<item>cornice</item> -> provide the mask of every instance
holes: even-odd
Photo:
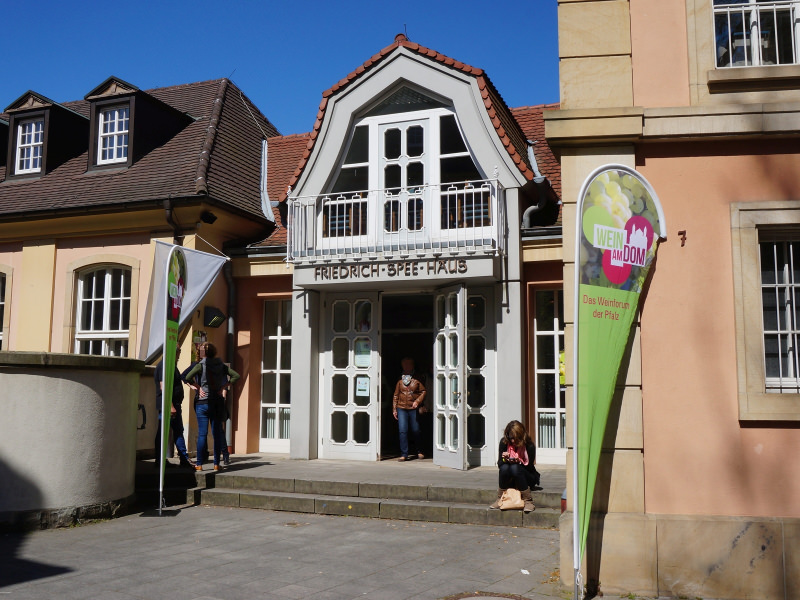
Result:
[[[768,104],[764,103],[703,106],[646,108],[636,107],[592,109],[574,109],[546,111],[544,115],[546,137],[552,146],[569,146],[600,143],[644,143],[670,141],[685,141],[711,139],[737,139],[792,136],[800,133],[800,102]]]

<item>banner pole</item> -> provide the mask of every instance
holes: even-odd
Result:
[[[575,242],[574,284],[573,345],[573,373],[572,386],[573,396],[572,400],[573,434],[573,525],[573,554],[574,580],[574,600],[580,600],[581,592],[580,577],[581,551],[580,537],[579,490],[579,463],[578,459],[579,423],[579,408],[578,395],[579,383],[578,378],[579,340],[580,264],[579,262],[582,226],[581,219],[583,200],[583,192],[577,200]]]
[[[159,516],[162,516],[162,508],[164,504],[164,493],[163,493],[165,474],[165,465],[166,459],[165,438],[168,434],[166,422],[167,398],[167,386],[163,384],[167,381],[167,373],[168,333],[169,321],[166,310],[165,312],[162,347],[162,403],[161,410],[159,447],[160,451],[158,456],[159,462]],[[171,260],[176,247],[173,245],[168,254],[165,267],[164,278],[164,282],[168,288],[169,274],[171,264]],[[156,299],[156,301],[166,302],[164,297]]]

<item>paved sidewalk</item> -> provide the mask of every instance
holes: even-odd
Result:
[[[487,591],[485,598],[518,596],[534,599],[569,598],[569,591],[558,583],[559,542],[557,530],[428,523],[207,507],[189,507],[167,511],[162,517],[145,513],[73,528],[0,536],[0,599],[95,599],[112,600],[155,599],[183,600],[292,599],[434,599]]]

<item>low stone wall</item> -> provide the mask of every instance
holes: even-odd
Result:
[[[0,528],[33,528],[68,525],[78,520],[113,516],[133,499],[140,373],[144,370],[144,362],[132,359],[34,352],[0,352],[0,482]]]
[[[621,513],[610,513],[596,519],[594,515],[584,560],[589,580],[599,580],[600,592],[624,595],[631,593],[639,596],[693,598],[726,598],[732,600],[781,600],[800,597],[800,519],[703,515],[664,515]],[[572,587],[572,512],[564,512],[560,522],[560,542],[562,584]]]

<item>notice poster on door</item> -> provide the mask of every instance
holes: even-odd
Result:
[[[367,397],[369,396],[369,377],[365,376],[356,376],[355,394],[356,396]]]
[[[360,338],[355,340],[354,345],[354,366],[360,368],[368,368],[371,363],[371,340],[367,338]]]

